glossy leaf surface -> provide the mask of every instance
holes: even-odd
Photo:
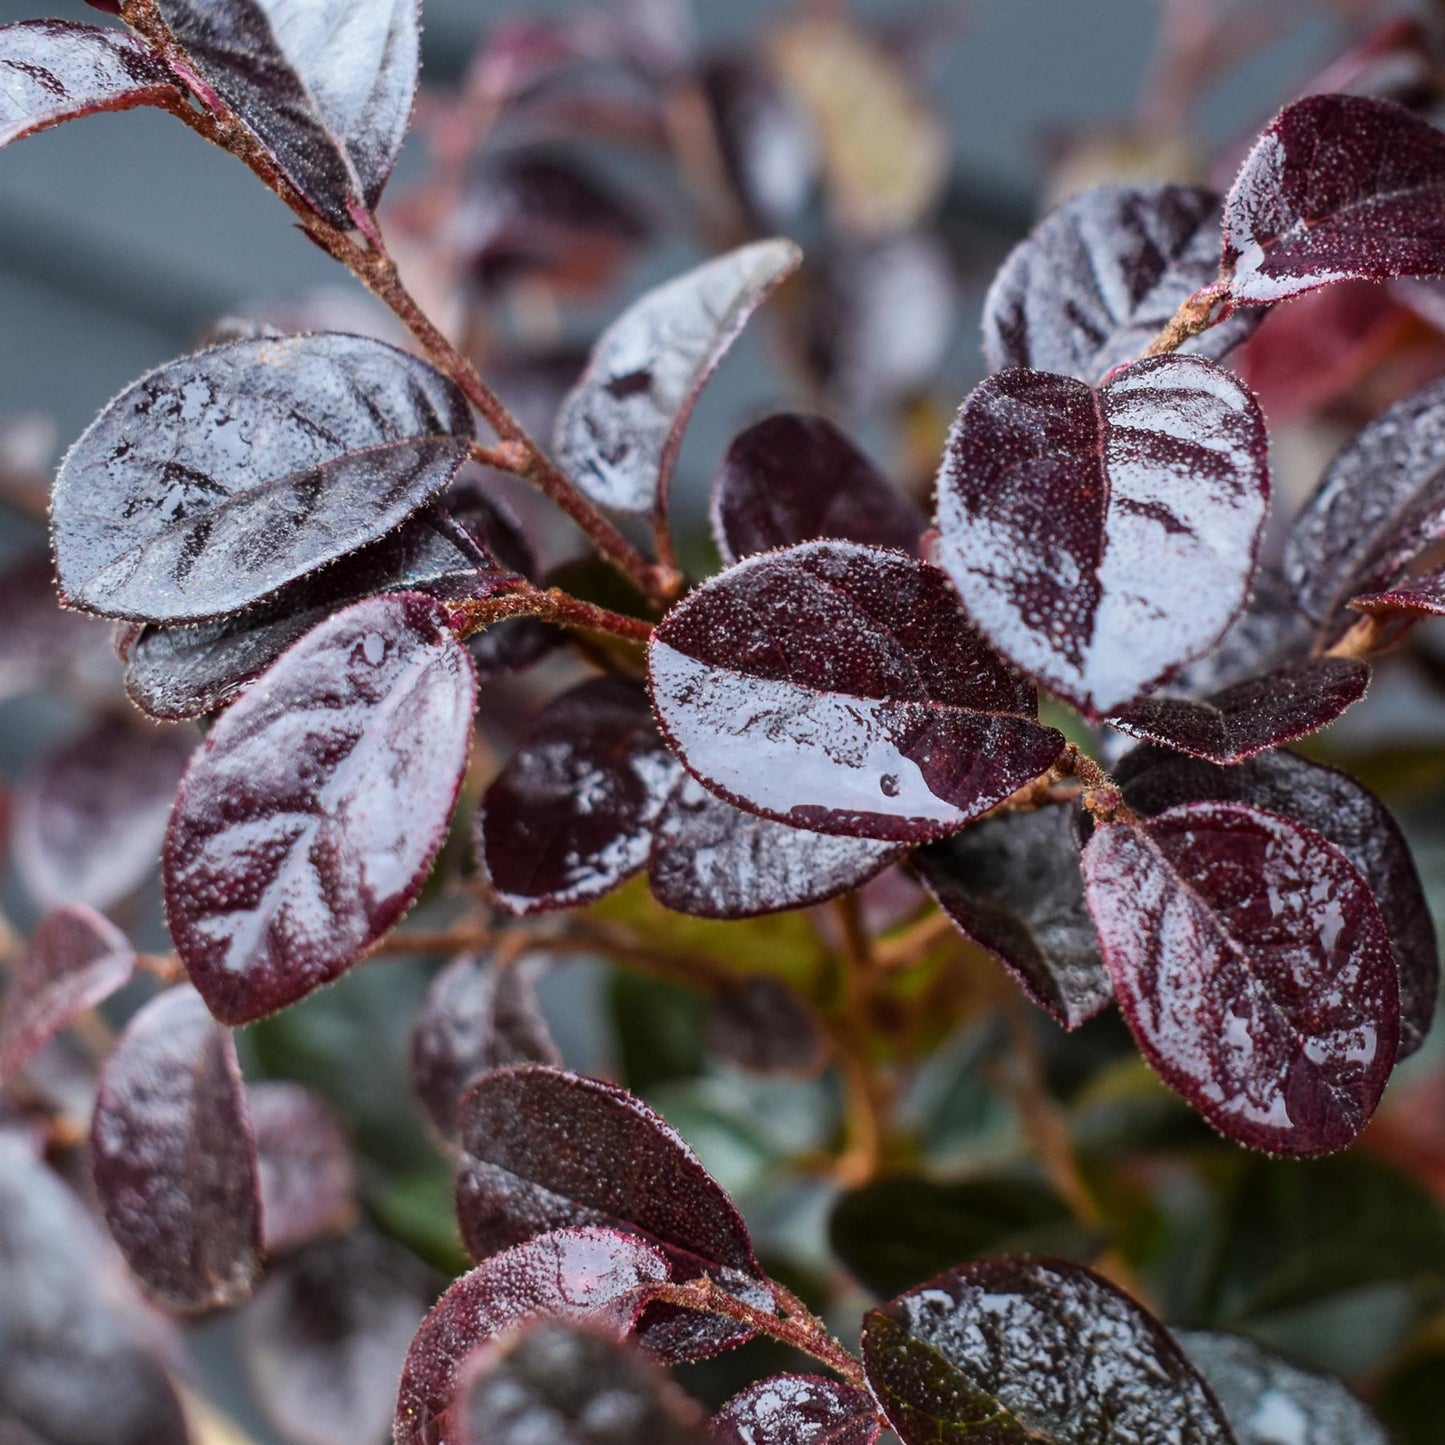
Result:
[[[535,985],[541,959],[524,957],[505,964],[485,956],[470,953],[454,960],[433,979],[413,1030],[410,1061],[413,1089],[442,1138],[454,1141],[458,1132],[457,1105],[469,1085],[489,1069],[524,1062],[559,1065],[562,1061],[537,1001]]]
[[[1226,202],[1224,265],[1233,298],[1244,303],[1269,304],[1345,279],[1385,280],[1393,277],[1438,275],[1445,271],[1445,138],[1432,124],[1391,102],[1350,95],[1313,95],[1285,108],[1268,126],[1245,161]]]
[[[1086,1269],[1046,1259],[1003,1259],[969,1264],[904,1295],[866,1318],[862,1351],[870,1385],[904,1445],[968,1442],[972,1445],[1108,1445],[1125,1440],[1137,1445],[1236,1445],[1218,1407],[1189,1361],[1162,1326],[1125,1295]]]
[[[700,1408],[632,1344],[577,1321],[541,1320],[484,1348],[470,1365],[465,1386],[466,1445],[626,1445],[703,1445],[705,1421]]]
[[[391,591],[416,590],[435,595],[481,597],[509,589],[519,581],[514,572],[479,565],[475,550],[448,520],[429,511],[408,520],[393,533],[317,573],[288,584],[267,600],[236,615],[190,626],[142,629],[126,651],[125,687],[133,702],[154,718],[179,719],[214,711],[233,699],[290,646],[340,608],[365,597]]]
[[[373,209],[392,168],[409,122],[416,88],[419,53],[419,12],[414,0],[308,0],[303,6],[284,0],[156,0],[156,7],[202,77],[264,143],[288,179],[321,215],[347,230],[354,226],[353,209]]]
[[[243,1317],[244,1360],[257,1399],[287,1439],[301,1445],[361,1445],[389,1438],[399,1373],[431,1293],[426,1272],[399,1250],[370,1235],[355,1233],[312,1247],[272,1268]]]
[[[356,1173],[344,1127],[330,1105],[318,1094],[301,1085],[280,1081],[252,1085],[245,1094],[258,1156],[265,1248],[271,1258],[348,1230],[357,1221]]]
[[[1236,764],[1266,750],[1304,736],[1330,724],[1364,696],[1372,672],[1368,664],[1358,659],[1320,657],[1298,661],[1234,686],[1201,701],[1158,695],[1148,696],[1109,720],[1110,725],[1131,736],[1156,742],[1190,755],[1224,765]]]
[[[712,495],[712,529],[724,561],[729,564],[758,553],[815,540],[836,539],[896,549],[916,556],[925,521],[917,507],[887,480],[844,432],[824,417],[782,412],[754,425],[734,439],[715,477]]]
[[[58,20],[35,20],[0,26],[0,146],[67,120],[99,112],[125,110],[142,105],[179,105],[182,97],[173,74],[144,44],[122,31]]]
[[[629,512],[648,512],[666,492],[682,435],[700,391],[753,312],[800,263],[802,253],[788,240],[760,241],[722,255],[642,296],[603,333],[577,386],[564,401],[556,426],[556,451],[559,464],[588,496],[606,506]]]
[[[885,1176],[840,1195],[829,1221],[829,1245],[848,1270],[873,1293],[886,1299],[954,1266],[960,1260],[1011,1254],[1061,1255],[1085,1261],[1098,1252],[1103,1232],[1081,1226],[1066,1205],[1052,1190],[1033,1180],[1007,1175],[981,1175],[955,1182],[942,1182],[911,1173]]]
[[[986,297],[983,322],[985,356],[991,372],[1020,366],[1061,374],[1094,385],[1114,368],[1138,359],[1186,299],[1218,277],[1221,209],[1219,196],[1199,187],[1160,184],[1094,187],[1066,201],[1013,250]],[[1185,343],[1180,352],[1218,359],[1247,337],[1261,315],[1244,311]]]
[[[33,897],[46,908],[76,902],[104,910],[127,896],[157,868],[169,810],[196,739],[190,730],[138,728],[129,722],[105,719],[61,747],[29,773],[17,794],[12,842],[19,871]]]
[[[121,989],[132,977],[136,955],[127,937],[104,917],[84,906],[71,906],[54,911],[39,923],[18,963],[9,974],[0,1008],[0,1086],[6,1082],[74,1019]]]
[[[684,1283],[706,1273],[756,1306],[772,1307],[742,1216],[678,1134],[639,1099],[612,1085],[554,1069],[526,1065],[497,1070],[481,1078],[463,1098],[460,1114],[463,1157],[457,1181],[457,1213],[465,1246],[479,1260],[550,1230],[576,1226],[608,1226],[636,1231],[667,1255],[675,1280]],[[661,1358],[686,1359],[708,1354],[748,1337],[748,1328],[726,1320],[684,1311],[656,1311],[643,1324],[644,1341]]]
[[[213,727],[186,774],[168,830],[163,868],[168,919],[177,951],[214,1014],[229,1022],[248,1022],[283,1007],[345,971],[400,918],[420,888],[443,841],[468,755],[475,689],[470,659],[435,603],[415,593],[366,600],[337,614],[296,645]]]
[[[1411,563],[1423,555],[1433,558],[1445,533],[1445,381],[1435,381],[1393,404],[1362,429],[1333,459],[1318,488],[1293,523],[1284,557],[1285,575],[1296,591],[1301,609],[1320,628],[1331,632],[1353,618],[1339,616],[1353,596],[1385,592],[1398,581],[1407,581]]]
[[[1064,376],[1017,369],[994,376],[972,392],[954,423],[939,480],[940,560],[980,628],[1011,661],[1093,717],[1118,709],[1215,645],[1246,601],[1268,500],[1267,441],[1263,418],[1249,393],[1229,375],[1200,357],[1161,356],[1133,365],[1098,390]]]
[[[478,821],[479,851],[494,898],[508,911],[519,915],[575,906],[610,891],[645,866],[652,840],[652,826],[682,771],[657,732],[643,687],[619,678],[599,678],[582,683],[553,702],[484,797]]]
[[[1140,827],[1117,823],[1097,829],[1083,856],[1088,896],[1122,1012],[1148,1062],[1214,1126],[1241,1143],[1276,1154],[1315,1155],[1341,1148],[1356,1136],[1372,1114],[1396,1060],[1400,1027],[1398,975],[1383,922],[1367,884],[1346,857],[1318,834],[1284,817],[1241,804],[1197,803],[1172,809]]]
[[[0,1129],[0,1328],[0,1422],[14,1423],[24,1445],[192,1445],[180,1401],[152,1345],[153,1328],[113,1274],[119,1261],[83,1204],[13,1131]]]
[[[687,765],[709,788],[749,811],[819,832],[915,843],[953,831],[1049,768],[1063,747],[1063,738],[1035,721],[1034,691],[995,656],[973,629],[942,572],[904,556],[849,544],[823,541],[744,561],[694,592],[659,624],[649,648],[649,681],[662,730]]]
[[[668,1263],[658,1251],[635,1236],[595,1227],[548,1232],[490,1258],[451,1285],[422,1323],[407,1354],[396,1407],[395,1438],[397,1445],[461,1445],[466,1436],[452,1411],[464,1363],[487,1340],[541,1316],[588,1320],[624,1334],[631,1329],[644,1305],[649,1288],[667,1280]]]
[[[1435,928],[1409,845],[1387,808],[1366,787],[1344,773],[1283,750],[1263,754],[1237,767],[1222,768],[1145,747],[1130,753],[1115,772],[1131,807],[1150,815],[1185,803],[1209,801],[1246,803],[1291,818],[1320,834],[1341,851],[1368,882],[1389,933],[1398,971],[1402,1017],[1400,1058],[1414,1052],[1430,1029],[1439,988],[1439,964]]]
[[[741,810],[713,794],[688,775],[677,784],[656,821],[647,871],[653,895],[665,906],[693,916],[734,919],[809,906],[859,887],[901,856],[901,846],[869,839],[844,838],[806,831]]]
[[[173,1309],[190,1312],[234,1303],[248,1293],[259,1271],[262,1236],[260,1182],[255,1142],[246,1109],[231,1031],[214,1022],[193,990],[181,986],[161,994],[132,1019],[102,1071],[90,1136],[93,1179],[107,1225],[131,1268],[152,1296]]]
[[[1365,1445],[1389,1445],[1387,1434],[1365,1405],[1336,1378],[1300,1368],[1243,1338],[1198,1331],[1178,1332],[1177,1341],[1209,1385],[1234,1430],[1238,1445]]]
[[[1084,899],[1084,885],[1071,807],[1056,806],[984,821],[920,851],[915,862],[926,885],[958,928],[1007,966],[1031,1000],[1067,1028],[1073,1029],[1101,1012],[1113,999],[1113,988],[1100,956],[1097,931]]]
[[[51,526],[61,591],[72,605],[105,615],[155,622],[194,622],[223,615],[261,600],[288,582],[380,538],[446,486],[466,458],[474,427],[465,399],[453,384],[428,364],[377,341],[334,333],[238,341],[189,355],[148,374],[112,401],[70,451],[56,480]]]
[[[730,1400],[713,1420],[711,1439],[714,1445],[873,1445],[881,1430],[876,1407],[867,1392],[841,1381],[813,1375],[777,1375],[758,1382]]]

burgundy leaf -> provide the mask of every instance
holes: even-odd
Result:
[[[625,511],[648,512],[666,496],[680,441],[699,393],[753,312],[800,263],[802,253],[788,240],[768,240],[741,247],[647,293],[614,322],[597,342],[585,374],[563,404],[556,426],[557,460],[582,490],[599,503]]]
[[[816,180],[819,161],[817,145],[808,117],[778,83],[768,67],[755,56],[740,54],[713,58],[702,70],[701,86],[709,107],[725,170],[733,192],[758,230],[767,231],[789,225],[803,208]]]
[[[482,955],[466,954],[453,961],[435,977],[416,1021],[411,1042],[411,1077],[414,1090],[442,1139],[455,1142],[458,1132],[458,1103],[470,1084],[484,1072],[506,1065],[529,1062],[558,1065],[562,1062],[538,1003],[534,983],[543,960],[535,956],[504,963]]]
[[[159,1360],[154,1326],[130,1298],[115,1254],[82,1204],[16,1133],[0,1128],[0,1333],[0,1421],[16,1425],[11,1437],[41,1445],[191,1445],[181,1402]]]
[[[1364,696],[1372,673],[1368,664],[1357,659],[1318,657],[1291,663],[1268,674],[1239,683],[1201,701],[1157,695],[1147,697],[1108,720],[1110,725],[1129,735],[1154,741],[1192,756],[1227,765],[1236,764],[1263,751],[1304,736],[1330,724]]]
[[[828,1046],[816,1015],[781,981],[765,974],[741,980],[716,995],[708,1027],[708,1047],[715,1054],[744,1069],[765,1074],[817,1074],[828,1060]]]
[[[51,515],[59,586],[71,605],[106,615],[154,622],[202,620],[244,608],[318,567],[379,539],[446,486],[467,456],[474,427],[465,399],[453,383],[430,365],[378,341],[335,333],[234,342],[190,355],[151,372],[112,401],[70,451],[57,478]]]
[[[155,1299],[176,1310],[191,1312],[232,1304],[248,1294],[259,1272],[262,1241],[261,1195],[256,1146],[247,1114],[232,1033],[212,1019],[195,991],[182,986],[159,995],[132,1019],[102,1070],[91,1131],[93,1181],[108,1227],[133,1271]]]
[[[922,878],[942,908],[964,933],[1000,960],[1015,977],[1029,998],[1068,1030],[1096,1016],[1113,1001],[1113,988],[1100,955],[1097,931],[1087,908],[1072,807],[1054,806],[1031,812],[1006,814],[977,824],[918,853],[915,861]]]
[[[815,293],[809,298],[807,351],[829,394],[843,415],[861,415],[916,395],[934,383],[956,335],[959,305],[958,286],[950,257],[939,236],[915,232],[821,259]]]
[[[729,564],[760,552],[816,540],[836,539],[896,549],[917,556],[919,539],[927,524],[918,509],[894,487],[840,429],[823,417],[784,413],[766,419],[739,435],[732,443],[714,480],[712,499],[713,532],[724,561]]]
[[[397,156],[409,122],[416,89],[419,57],[419,10],[415,0],[310,0],[301,7],[282,0],[155,0],[156,8],[193,63],[199,75],[258,136],[290,182],[323,217],[342,228],[353,228],[355,208],[374,209]]]
[[[99,112],[124,110],[143,105],[177,107],[184,103],[175,78],[162,61],[141,42],[122,31],[60,20],[33,20],[0,26],[0,146],[70,119]]]
[[[867,1315],[862,1351],[870,1385],[903,1445],[970,1441],[982,1445],[1101,1445],[1115,1441],[1143,1445],[1235,1445],[1234,1438],[1207,1386],[1163,1327],[1130,1298],[1082,1266],[1046,1259],[1002,1258],[965,1265]]]
[[[7,623],[0,631],[0,700],[31,692],[60,692],[92,702],[113,702],[116,663],[109,625],[61,608],[56,597],[53,567],[48,557],[39,556],[10,567],[0,578],[0,611]]]
[[[777,1375],[756,1383],[729,1401],[715,1417],[712,1429],[712,1445],[872,1445],[882,1430],[875,1403],[868,1393],[852,1385],[823,1377],[803,1375]]]
[[[1207,801],[1245,803],[1293,819],[1323,836],[1346,856],[1369,884],[1390,935],[1398,971],[1402,1015],[1400,1058],[1416,1051],[1431,1027],[1439,988],[1439,967],[1436,939],[1430,910],[1407,842],[1387,808],[1362,784],[1334,769],[1282,750],[1260,755],[1237,767],[1222,768],[1144,747],[1129,754],[1115,772],[1131,807],[1150,816],[1184,803]]]
[[[771,1310],[772,1302],[743,1221],[730,1200],[675,1131],[637,1098],[610,1084],[533,1064],[496,1070],[477,1081],[463,1099],[460,1111],[463,1158],[457,1181],[457,1209],[463,1240],[472,1257],[480,1260],[553,1229],[576,1226],[618,1227],[639,1233],[668,1257],[674,1279],[685,1283],[705,1273],[755,1307]],[[702,1357],[750,1337],[749,1328],[724,1319],[680,1310],[657,1310],[642,1323],[643,1341],[661,1358],[678,1360]]]
[[[69,906],[51,913],[40,923],[9,979],[0,1009],[0,1087],[73,1020],[124,987],[133,975],[136,954],[124,934],[104,917],[83,906]]]
[[[1388,619],[1445,614],[1445,544],[1437,544],[1412,562],[1387,590],[1354,597],[1350,604],[1352,608]]]
[[[991,372],[1019,366],[1061,374],[1094,385],[1113,369],[1138,359],[1186,299],[1218,278],[1221,214],[1220,197],[1202,188],[1166,184],[1097,186],[1065,202],[1015,248],[994,280],[983,307],[984,351]],[[1246,338],[1263,314],[1249,309],[1187,341],[1180,351],[1217,360]]]
[[[143,629],[127,649],[125,684],[130,699],[153,717],[176,720],[211,712],[230,702],[287,648],[344,605],[384,592],[407,590],[449,597],[461,592],[476,598],[507,590],[519,584],[517,573],[479,563],[476,551],[450,520],[428,510],[404,523],[395,532],[318,572],[286,585],[265,602],[236,615],[190,626]]]
[[[649,648],[649,683],[663,732],[687,765],[709,788],[750,811],[817,832],[916,843],[954,831],[1048,769],[1065,744],[1060,734],[1035,722],[1035,692],[992,653],[973,628],[942,572],[899,554],[842,543],[820,541],[746,560],[695,591],[660,623]]]
[[[521,915],[578,905],[611,891],[646,865],[654,823],[682,771],[657,732],[643,687],[621,678],[593,678],[555,699],[483,798],[477,824],[480,856],[494,898],[509,912]]]
[[[270,1082],[251,1086],[247,1091],[247,1102],[258,1155],[265,1245],[267,1254],[274,1257],[350,1229],[357,1219],[355,1171],[345,1131],[330,1105],[314,1091],[294,1083]]]
[[[465,1445],[669,1445],[704,1445],[704,1413],[658,1367],[629,1342],[585,1322],[542,1319],[485,1346],[468,1365],[459,1410],[466,1417]]]
[[[902,855],[902,845],[814,833],[745,812],[713,794],[689,776],[681,778],[655,823],[648,872],[652,892],[666,907],[694,916],[736,919],[814,905],[863,885]]]
[[[1285,108],[1268,126],[1245,161],[1225,204],[1224,269],[1235,301],[1267,305],[1345,279],[1384,280],[1397,277],[1438,275],[1445,271],[1445,134],[1393,102],[1348,95],[1313,95]]]
[[[1386,593],[1397,583],[1411,586],[1411,563],[1423,562],[1427,577],[1432,563],[1438,566],[1439,546],[1445,538],[1445,380],[1436,380],[1393,404],[1366,426],[1332,461],[1318,488],[1294,522],[1285,551],[1285,575],[1297,593],[1301,610],[1328,636],[1350,620],[1339,615],[1354,596]]]
[[[129,896],[157,867],[169,810],[196,739],[190,730],[139,728],[130,722],[105,719],[46,757],[17,790],[12,843],[19,871],[33,897],[45,907],[78,902],[102,910]]]
[[[1245,603],[1268,501],[1265,422],[1251,396],[1235,379],[1201,357],[1159,356],[1129,367],[1097,391],[1071,378],[1024,370],[1004,371],[974,390],[953,425],[939,481],[939,556],[971,616],[1006,657],[1093,717],[1118,709],[1215,645]]]
[[[1114,824],[1098,828],[1083,855],[1088,897],[1123,1014],[1148,1062],[1214,1126],[1238,1142],[1276,1154],[1311,1156],[1342,1148],[1368,1123],[1396,1061],[1401,1015],[1397,970],[1383,923],[1368,885],[1344,854],[1310,828],[1248,805],[1210,802],[1172,808],[1144,825]]]
[[[372,1445],[389,1437],[398,1377],[429,1298],[427,1273],[402,1252],[369,1234],[355,1233],[313,1247],[273,1268],[243,1315],[243,1357],[258,1400],[287,1440],[299,1445]]]
[[[411,1345],[403,1369],[395,1416],[395,1445],[463,1445],[463,1428],[452,1413],[464,1363],[482,1343],[537,1317],[587,1319],[626,1335],[637,1320],[651,1288],[667,1280],[668,1263],[658,1251],[637,1237],[606,1229],[580,1228],[546,1233],[490,1258],[454,1283],[425,1318]]]
[[[1304,1445],[1390,1445],[1385,1431],[1366,1406],[1338,1378],[1300,1368],[1244,1338],[1193,1330],[1176,1333],[1176,1339],[1213,1392],[1234,1430],[1238,1445],[1279,1445],[1282,1440]]]
[[[443,841],[467,760],[476,690],[469,655],[448,629],[440,606],[413,592],[362,601],[329,619],[290,650],[213,727],[186,773],[168,831],[163,861],[166,907],[173,940],[189,974],[218,1019],[247,1023],[285,1006],[346,971],[402,916],[424,881]]]

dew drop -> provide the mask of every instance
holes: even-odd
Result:
[[[891,798],[898,796],[900,789],[899,779],[894,774],[883,774],[880,780],[880,789],[884,795]]]

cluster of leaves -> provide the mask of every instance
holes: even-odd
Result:
[[[1300,1440],[1373,1442],[1384,1435],[1350,1394],[1240,1338],[1169,1330],[1102,1274],[1024,1242],[916,1285],[875,1256],[880,1197],[855,1191],[833,1221],[842,1256],[883,1296],[853,1356],[761,1262],[735,1204],[676,1132],[634,1094],[563,1069],[533,993],[526,934],[489,931],[435,979],[411,1038],[415,1093],[455,1160],[455,1214],[472,1264],[414,1329],[428,1284],[357,1225],[356,1181],[338,1121],[304,1088],[243,1082],[233,1031],[295,1005],[381,948],[433,879],[459,816],[473,837],[489,907],[514,918],[580,909],[644,874],[656,903],[695,920],[745,920],[840,899],[845,969],[866,971],[874,940],[855,891],[898,865],[1066,1031],[1116,1007],[1156,1075],[1227,1139],[1277,1156],[1321,1156],[1354,1142],[1430,1026],[1439,985],[1436,940],[1416,868],[1396,823],[1365,785],[1290,750],[1364,696],[1375,656],[1445,605],[1445,386],[1435,380],[1395,402],[1343,447],[1290,527],[1277,567],[1259,562],[1270,496],[1267,424],[1251,388],[1222,362],[1277,304],[1331,287],[1445,275],[1445,137],[1427,118],[1375,96],[1317,93],[1284,108],[1252,146],[1227,197],[1171,183],[1094,188],[1061,205],[1008,257],[985,301],[986,378],[957,409],[937,475],[933,523],[832,420],[784,411],[738,434],[715,471],[711,522],[723,569],[684,592],[669,498],[692,409],[749,318],[801,267],[800,248],[773,236],[822,176],[837,231],[800,309],[812,378],[833,398],[904,391],[936,347],[860,374],[879,321],[837,301],[862,268],[929,267],[918,225],[943,184],[945,142],[876,36],[816,17],[780,29],[768,78],[733,61],[690,69],[682,37],[644,11],[506,31],[482,56],[471,97],[542,125],[660,123],[574,83],[577,61],[624,55],[643,91],[679,74],[707,112],[728,183],[730,249],[635,301],[603,333],[562,401],[548,453],[403,290],[375,213],[414,105],[419,21],[412,0],[312,4],[125,0],[125,29],[52,20],[0,27],[0,143],[94,111],[158,105],[246,163],[411,330],[423,355],[356,334],[237,328],[126,388],[68,452],[51,498],[55,580],[67,608],[115,622],[128,697],[155,721],[207,720],[199,746],[110,715],[50,758],[16,808],[24,875],[49,912],[11,976],[0,1015],[0,1084],[147,968],[169,985],[134,1014],[100,1069],[88,1134],[90,1174],[109,1235],[150,1298],[181,1314],[239,1303],[273,1264],[250,1317],[284,1422],[302,1439],[369,1438],[379,1389],[367,1352],[410,1338],[393,1425],[398,1443],[669,1440],[977,1440],[1269,1442],[1263,1401],[1284,1402]],[[188,1427],[165,1369],[95,1282],[108,1247],[42,1160],[49,1110],[4,1106],[0,1293],[63,1302],[60,1324],[27,1305],[0,1322],[0,1349],[28,1363],[0,1384],[0,1437],[69,1444],[85,1426],[57,1419],[57,1371],[95,1353],[121,1383],[110,1439],[183,1441]],[[485,295],[535,273],[589,291],[646,229],[608,190],[514,155],[460,181],[443,166],[401,221],[424,231],[439,194],[461,192],[447,248]],[[698,961],[691,980],[714,994],[720,1046],[757,1068],[815,1069],[829,1050],[870,1088],[866,1018],[820,1019],[779,981]],[[559,628],[581,634],[600,672],[553,696],[478,798],[470,784],[480,689],[559,646]],[[480,466],[534,483],[635,586],[614,609],[551,580]],[[708,1423],[657,1367],[702,1360],[762,1334],[813,1356],[839,1378],[783,1373],[748,1387]],[[12,687],[83,683],[96,632],[53,617],[10,642]],[[134,889],[157,847],[172,954],[141,958],[103,910]],[[657,940],[602,923],[538,937],[673,967]],[[952,1220],[993,1207],[1026,1235],[1010,1202],[941,1202]],[[653,556],[630,541],[629,517],[651,527]],[[8,583],[34,609],[34,576]]]

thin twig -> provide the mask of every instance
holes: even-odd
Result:
[[[1227,282],[1220,280],[1194,293],[1181,304],[1177,312],[1154,339],[1142,354],[1141,359],[1172,353],[1195,336],[1201,334],[1223,318],[1216,312],[1228,294]]]
[[[580,600],[556,589],[537,589],[528,587],[494,596],[460,602],[451,606],[452,626],[459,636],[465,638],[500,621],[518,617],[532,617],[561,626],[614,637],[630,642],[645,644],[653,633],[652,623]]]

